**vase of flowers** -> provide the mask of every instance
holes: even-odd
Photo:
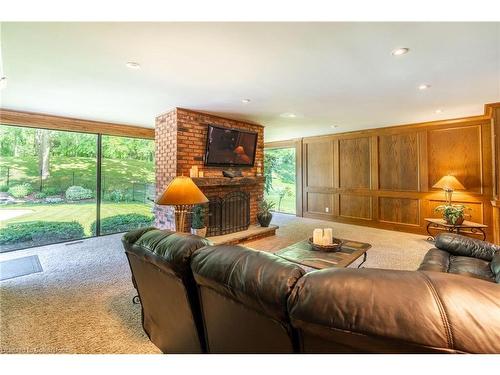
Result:
[[[205,237],[206,236],[207,228],[204,223],[205,215],[204,207],[201,205],[196,205],[193,209],[192,213],[191,232],[193,234],[201,237]]]
[[[447,205],[442,205],[438,206],[433,210],[436,212],[442,213],[443,217],[447,224],[454,225],[461,225],[465,218],[465,210],[472,210],[463,205],[455,204]]]

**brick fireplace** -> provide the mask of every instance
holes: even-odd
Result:
[[[192,166],[197,166],[199,170],[204,172],[204,178],[193,178],[194,181],[207,197],[212,198],[217,197],[222,198],[233,192],[243,192],[249,195],[249,222],[254,225],[257,221],[256,217],[258,206],[258,202],[263,199],[264,184],[263,171],[263,126],[225,118],[180,108],[175,108],[170,111],[157,117],[155,129],[156,161],[156,195],[161,194],[170,181],[176,176],[189,176],[189,171]],[[209,167],[204,165],[204,157],[208,125],[214,125],[227,128],[254,132],[258,133],[257,147],[254,167],[233,168],[241,170],[243,176],[231,179],[223,177],[222,170],[232,168]],[[175,230],[175,220],[173,208],[165,206],[155,206],[155,224],[158,228]],[[190,226],[190,219],[186,225]]]

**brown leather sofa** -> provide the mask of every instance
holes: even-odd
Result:
[[[197,236],[167,231],[162,231],[152,228],[144,228],[125,234],[122,240],[132,273],[134,286],[136,287],[142,306],[142,323],[145,331],[152,342],[164,353],[206,353],[204,333],[197,292],[190,266],[191,257],[196,250],[207,245],[208,241]]]
[[[196,237],[149,229],[127,234],[124,242],[143,307],[143,324],[152,341],[164,352],[198,353],[205,350],[211,353],[284,353],[288,352],[323,353],[500,353],[500,261],[499,248],[488,243],[451,234],[437,236],[435,249],[430,250],[419,271],[404,271],[373,269],[328,269],[306,273],[296,265],[274,255],[237,246],[206,246],[206,241]],[[484,262],[490,267],[489,275]],[[192,273],[187,269],[190,264]]]
[[[307,274],[297,283],[289,302],[289,309],[292,325],[299,331],[300,351],[308,353],[479,353],[500,353],[500,285],[472,278],[438,272],[426,271],[421,272],[371,269],[326,269]]]

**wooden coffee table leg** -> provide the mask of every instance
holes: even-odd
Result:
[[[366,262],[367,258],[367,253],[366,251],[363,255],[363,261],[356,267],[359,268]]]

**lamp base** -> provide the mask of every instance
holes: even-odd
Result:
[[[443,191],[445,192],[445,197],[448,206],[451,206],[453,190],[451,189],[447,189]]]
[[[190,231],[186,229],[186,217],[191,211],[192,205],[176,205],[175,208],[175,224],[176,230],[177,232],[181,232],[185,233]]]

